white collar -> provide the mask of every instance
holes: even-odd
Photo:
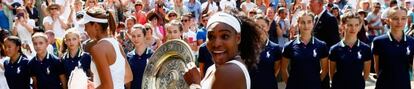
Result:
[[[302,43],[300,39],[300,35],[298,36],[297,36],[295,41],[294,42],[295,44],[299,44]],[[315,37],[311,36],[311,42],[312,40],[311,44],[314,44],[314,38]]]
[[[19,64],[22,59],[23,61],[22,57],[23,59],[23,54],[20,54],[18,60],[15,64]],[[11,60],[11,57],[9,57],[9,60]],[[11,61],[10,62],[11,64]]]
[[[147,54],[151,51],[150,50],[149,48],[145,48],[145,51],[143,55],[146,54]],[[136,49],[133,49],[132,51],[132,55],[136,55],[137,53],[136,54]],[[141,54],[140,56],[142,56]]]
[[[390,30],[389,32],[388,30],[387,35],[390,41],[393,41],[393,39],[390,33]],[[407,41],[405,40],[407,39],[404,33],[403,36],[404,37],[403,41]]]
[[[47,51],[46,53],[46,59],[49,59],[49,55],[50,55]],[[36,60],[39,60],[37,56],[35,56]],[[44,60],[43,59],[43,61],[44,61]]]
[[[323,12],[324,14],[326,10],[324,6],[323,9],[317,16],[319,21],[320,18],[323,14]]]
[[[77,57],[81,57],[84,52],[79,48],[77,52]],[[70,58],[70,54],[69,51],[65,53],[64,56],[66,58]]]
[[[342,47],[345,47],[346,46],[344,42],[344,40],[341,40],[339,45]],[[360,45],[360,40],[357,40],[357,47],[361,46]]]
[[[268,46],[270,42],[268,38],[266,41],[265,47],[266,46]]]

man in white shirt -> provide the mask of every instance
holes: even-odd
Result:
[[[207,13],[208,11],[217,12],[218,11],[218,7],[215,1],[211,0],[207,0],[209,1],[202,3],[201,7],[203,11],[204,10],[208,10]]]
[[[241,8],[243,12],[247,13],[247,11],[251,11],[252,9],[257,7],[255,3],[251,2],[251,0],[247,0],[241,4],[240,7]]]
[[[223,10],[227,9],[228,8],[233,9],[237,8],[236,5],[236,1],[234,0],[221,0],[220,2],[220,6],[222,9]]]

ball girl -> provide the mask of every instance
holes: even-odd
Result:
[[[282,61],[281,68],[282,77],[286,84],[287,84],[286,89],[321,89],[321,80],[325,80],[324,79],[328,72],[328,53],[329,49],[326,44],[326,43],[312,36],[312,29],[314,25],[313,17],[314,17],[312,13],[306,12],[301,12],[301,15],[299,15],[298,22],[299,31],[300,35],[293,40],[286,44],[285,44],[282,55],[283,55]],[[288,73],[288,65],[290,65],[290,70]]]

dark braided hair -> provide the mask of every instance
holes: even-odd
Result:
[[[241,41],[239,45],[238,44],[238,48],[240,55],[241,59],[244,60],[244,61],[246,65],[249,70],[255,69],[257,68],[256,65],[259,61],[259,56],[263,46],[266,39],[261,35],[265,35],[257,23],[255,23],[255,21],[246,16],[242,14],[236,9],[230,9],[223,12],[228,13],[236,17],[239,21],[241,29],[240,36],[241,34]]]
[[[251,19],[245,16],[238,16],[236,17],[240,20],[241,26],[241,41],[238,47],[239,52],[242,59],[243,61],[244,59],[246,66],[247,64],[248,69],[255,69],[257,64],[259,60],[259,55],[263,46],[263,44],[265,40],[262,35],[263,35],[263,31],[261,31],[260,27]]]

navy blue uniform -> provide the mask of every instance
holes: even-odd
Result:
[[[92,75],[88,73],[89,68],[90,70],[91,58],[90,54],[87,53],[82,51],[83,50],[78,50],[77,54],[72,58],[68,52],[64,53],[63,58],[62,56],[62,60],[64,67],[67,81],[68,79],[69,81],[69,78],[71,74],[71,73],[74,69],[76,67],[82,68],[89,77]]]
[[[275,74],[274,65],[275,67],[275,62],[281,59],[282,58],[281,51],[281,47],[278,45],[268,40],[264,49],[260,54],[260,60],[257,66],[257,69],[250,71],[251,80],[252,85],[252,89],[278,89],[277,80]]]
[[[208,52],[207,43],[202,43],[204,44],[200,45],[199,51],[199,55],[198,60],[200,63],[204,63],[204,69],[200,69],[204,71],[204,76],[206,72],[209,67],[214,64],[213,59],[212,61],[212,57],[209,51]]]
[[[38,89],[62,89],[62,84],[60,80],[59,75],[64,75],[64,67],[62,62],[57,57],[52,54],[47,53],[45,59],[44,59],[41,61],[35,57],[29,62],[29,65],[31,69],[31,76],[36,77],[38,86]]]
[[[8,85],[10,89],[30,89],[30,69],[28,65],[29,61],[29,60],[25,55],[21,54],[18,59],[15,63],[11,63],[10,60],[6,60],[4,61],[5,75]]]
[[[320,63],[321,59],[327,57],[329,49],[326,44],[322,41],[314,37],[312,37],[310,42],[306,45],[300,41],[299,37],[295,39],[286,44],[283,50],[283,57],[285,57],[289,59],[290,66],[289,77],[287,83],[286,89],[321,89],[321,81],[320,77],[321,65]]]
[[[364,89],[365,87],[365,81],[363,77],[362,73],[364,69],[364,62],[373,59],[372,53],[370,47],[366,44],[358,40],[352,47],[352,48],[344,44],[343,40],[336,44],[331,47],[330,52],[329,59],[332,61],[336,62],[336,72],[333,77],[332,84],[332,89]]]
[[[410,82],[410,78],[409,71],[410,67],[412,64],[414,48],[414,39],[410,37],[404,35],[403,39],[399,42],[394,39],[390,34],[391,33],[386,33],[388,34],[385,34],[375,38],[373,42],[373,47],[372,49],[373,53],[379,56],[378,63],[379,69],[378,74],[378,78],[376,84],[376,89],[411,89]]]
[[[133,76],[133,81],[131,83],[131,89],[141,89],[142,80],[144,71],[147,64],[147,62],[151,56],[152,56],[153,52],[150,48],[146,48],[144,53],[141,55],[137,54],[135,51],[136,49],[133,50],[127,54],[127,58],[129,63],[134,77]]]

